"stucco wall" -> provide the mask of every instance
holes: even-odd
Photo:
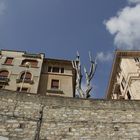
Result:
[[[59,97],[43,96],[27,94],[18,94],[14,92],[4,91],[0,90],[0,140],[63,140],[109,140],[140,140],[140,101],[118,101],[110,100],[112,101],[102,100],[86,100],[69,98]]]
[[[74,78],[72,65],[71,62],[72,61],[69,61],[66,63],[63,62],[63,60],[53,60],[52,58],[51,62],[49,59],[47,62],[47,60],[43,62],[41,76],[40,78],[39,89],[38,91],[43,95],[62,96],[69,97],[73,97],[74,95],[73,96],[74,87],[73,78]],[[48,67],[55,67],[60,68],[58,69],[64,68],[64,73],[61,73],[59,69],[59,72],[48,72]],[[57,89],[53,89],[51,88],[51,84],[52,80],[59,80],[59,88]],[[60,91],[62,92],[59,92]]]
[[[119,96],[123,97],[124,99],[128,99],[127,92],[128,94],[128,90],[129,92],[132,100],[133,99],[138,99],[139,101],[140,97],[140,75],[139,77],[140,73],[140,67],[139,67],[137,62],[135,62],[133,57],[130,57],[126,58],[121,58],[121,60],[118,67],[116,68],[118,68],[117,72],[114,77],[115,80],[114,85],[117,83],[120,85],[119,90],[120,88],[120,93],[116,92],[114,92],[115,86],[112,88],[112,94],[113,94],[112,98],[114,99],[118,99],[120,98]],[[123,81],[124,78],[125,84]],[[124,83],[123,85],[122,87],[122,83]]]
[[[19,79],[20,79],[21,74],[26,71],[26,70],[32,74],[32,78],[30,79],[32,79],[34,83],[33,84],[25,83],[24,82],[23,87],[29,88],[29,92],[32,93],[37,93],[38,89],[39,82],[41,70],[43,59],[43,58],[33,58],[23,57],[22,55],[26,54],[24,53],[26,52],[20,52],[6,51],[2,51],[2,57],[0,59],[0,70],[8,70],[9,74],[8,78],[10,79],[8,83],[9,84],[5,86],[5,89],[10,90],[16,91],[19,86],[20,88],[22,83],[17,83],[16,80]],[[26,67],[22,66],[21,65],[23,60],[26,60],[24,59],[31,60],[37,60],[38,62],[38,63],[37,67],[31,67],[27,69]],[[11,57],[14,58],[12,64],[13,65],[5,65],[4,63],[7,57]],[[41,56],[43,57],[43,55]]]

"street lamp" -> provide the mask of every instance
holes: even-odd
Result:
[[[26,68],[25,71],[22,81],[19,92],[23,91],[22,90],[22,89],[26,76],[28,70],[31,66],[30,62],[26,62],[25,65]]]

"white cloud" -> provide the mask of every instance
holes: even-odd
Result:
[[[101,52],[97,53],[97,60],[101,61],[99,62],[104,62],[112,60],[113,56],[113,54],[109,52],[105,53],[104,52]]]
[[[3,15],[5,13],[6,9],[6,5],[5,0],[0,0],[0,15]]]
[[[125,49],[140,49],[140,4],[136,4],[135,6],[128,6],[123,9],[122,10],[118,12],[116,16],[111,18],[107,21],[105,21],[105,24],[108,31],[113,35],[114,35],[114,43],[118,48]],[[140,2],[140,0],[129,0],[129,2],[137,3]]]

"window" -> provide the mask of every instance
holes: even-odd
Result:
[[[64,68],[61,68],[61,73],[64,73]]]
[[[121,85],[123,90],[124,90],[126,83],[125,78],[124,80],[124,76],[121,83]]]
[[[59,72],[59,67],[53,67],[52,72],[60,73]]]
[[[59,80],[54,80],[54,78],[51,82],[51,88],[54,89],[59,89]]]
[[[22,92],[28,92],[28,88],[24,87],[20,88],[22,87],[18,87],[17,90],[17,91]]]
[[[3,89],[4,87],[4,85],[0,85],[0,89]]]
[[[52,72],[52,67],[48,67],[48,72]]]
[[[121,85],[123,90],[124,90],[124,86],[122,82]]]
[[[2,70],[4,71],[0,71],[0,79],[7,79],[9,74],[10,73],[6,70]]]
[[[8,65],[12,65],[13,59],[14,58],[9,57],[7,58],[6,59],[6,60],[4,64]]]
[[[24,66],[25,66],[27,62],[29,62],[32,68],[33,67],[37,67],[38,63],[38,61],[36,60],[24,59],[26,60],[23,60],[21,65]]]
[[[21,75],[20,79],[23,80],[23,79],[26,80],[31,80],[32,75],[31,74],[30,72],[26,72],[25,74],[25,72]]]
[[[64,73],[64,68],[54,67],[49,66],[48,68],[48,72],[59,73]]]
[[[32,74],[29,72],[23,72],[19,78],[20,79],[16,79],[16,82],[19,83],[23,82],[26,83],[30,84],[34,84],[34,82],[32,78]]]
[[[131,100],[131,96],[129,91],[128,90],[127,95],[128,100]]]
[[[134,58],[135,62],[139,62],[139,58],[137,57]]]

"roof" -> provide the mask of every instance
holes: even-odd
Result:
[[[45,56],[45,54],[43,53],[29,53],[25,51],[24,51],[10,50],[2,49],[1,48],[0,53],[3,51],[7,52],[5,51],[10,52],[24,53],[23,54],[24,56],[37,57],[39,57],[40,58],[42,54],[44,58]]]
[[[112,68],[110,75],[110,77],[107,89],[106,96],[107,99],[110,99],[111,95],[111,92],[113,88],[115,78],[113,77],[115,77],[117,72],[117,68],[119,65],[121,58],[126,58],[130,57],[128,58],[133,57],[140,57],[140,50],[126,50],[128,51],[124,50],[117,50],[116,49],[114,58]]]
[[[72,61],[71,60],[57,59],[48,58],[44,58],[44,61],[48,63],[48,62],[53,63],[58,63],[65,64],[72,65]]]

